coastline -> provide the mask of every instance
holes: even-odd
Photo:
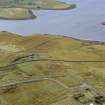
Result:
[[[64,38],[71,39],[83,42],[89,44],[101,44],[101,45],[105,44],[105,42],[101,41],[94,40],[90,40],[82,39],[71,37],[65,35],[51,34],[45,34],[47,33],[43,34],[37,33],[29,35],[23,36],[23,35],[12,32],[10,32],[3,30],[5,31],[0,31],[0,33],[8,33],[12,35],[13,34],[15,34],[24,38],[33,37],[41,36],[44,37],[48,36],[49,37],[53,37]]]
[[[69,36],[56,34],[50,34],[46,33],[42,34],[41,32],[41,34],[39,33],[29,34],[31,35],[27,34],[29,35],[24,35],[24,36],[21,34],[10,32],[8,33],[15,34],[16,34],[23,37],[29,37],[40,36],[44,37],[45,36],[57,37],[61,37],[75,40],[83,42],[92,43],[101,44],[105,44],[105,42],[103,41],[94,40],[82,39],[77,38]],[[3,32],[2,30],[1,32]],[[7,30],[6,32],[8,32]]]
[[[19,6],[14,8],[19,8],[28,9],[30,10],[28,10],[31,16],[24,18],[10,18],[0,17],[1,20],[27,20],[34,19],[38,16],[35,16],[35,15],[32,10],[32,9],[37,10],[56,10],[60,11],[64,10],[68,10],[76,8],[76,5],[74,4],[69,5],[68,7],[64,8],[41,8],[43,7],[39,8],[34,8],[32,7],[33,8],[29,7],[31,8],[27,7]],[[0,8],[12,8],[14,7],[10,7],[6,6],[7,7],[3,6],[5,7],[0,6]]]

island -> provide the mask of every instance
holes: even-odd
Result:
[[[99,105],[104,105],[105,101],[105,47],[105,42],[94,41],[82,40],[64,36],[46,34],[42,35],[38,34],[30,36],[23,36],[4,31],[0,33],[0,105],[88,105],[92,104]]]
[[[32,19],[37,17],[33,14],[32,10],[35,10],[33,9],[38,10],[66,10],[75,8],[77,6],[74,4],[67,4],[67,3],[54,0],[0,0],[0,19],[13,19],[18,20],[22,19],[20,20],[27,19]]]

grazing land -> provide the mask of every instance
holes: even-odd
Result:
[[[8,8],[13,8],[15,7],[18,8],[16,7],[21,8],[36,9],[68,9],[75,8],[75,5],[73,4],[66,4],[66,3],[54,0],[0,0],[0,7],[1,7],[5,8],[3,7],[7,8],[10,7]]]
[[[3,19],[17,19],[15,20],[20,19],[31,19],[37,17],[32,13],[31,9],[35,9],[39,10],[37,9],[53,10],[60,10],[71,9],[75,8],[75,4],[66,4],[66,3],[53,0],[0,0],[0,18]]]
[[[9,9],[5,8],[0,8],[0,19],[7,19],[11,20],[9,19],[14,20],[19,20],[23,19],[21,20],[28,19],[36,18],[36,16],[34,16],[31,10],[20,8],[7,8]]]
[[[0,105],[81,105],[88,104],[91,102],[95,103],[95,105],[103,105],[104,102],[105,90],[105,43],[101,42],[94,41],[94,42],[90,41],[86,41],[62,36],[44,35],[37,35],[29,36],[25,37],[10,33],[6,32],[1,32],[0,35],[0,101]]]

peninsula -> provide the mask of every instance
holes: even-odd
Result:
[[[43,10],[66,10],[75,8],[77,6],[74,4],[67,4],[67,3],[54,0],[0,0],[0,19],[13,19],[17,20],[20,19],[18,20],[22,19],[20,20],[25,19],[30,19],[35,18],[37,17],[33,14],[32,10],[40,10],[38,9]]]

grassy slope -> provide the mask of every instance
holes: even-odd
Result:
[[[66,4],[66,3],[54,0],[49,1],[51,0],[39,0],[41,1],[37,0],[24,0],[19,3],[22,4],[20,3],[24,4],[22,6],[24,7],[31,8],[35,9],[33,8],[38,9],[59,9],[57,10],[62,9],[60,10],[65,9],[70,9],[75,8],[75,5],[73,4]],[[19,5],[18,4],[18,6],[19,6]],[[21,5],[20,4],[20,6],[21,6]]]
[[[18,45],[16,45],[18,41],[22,41],[24,38],[21,36],[14,34],[12,34],[8,32],[0,32],[0,65],[3,65],[4,64],[5,66],[6,62],[7,60],[8,62],[7,55],[8,57],[10,53],[11,56],[11,53],[15,52],[20,51],[21,48],[24,49],[21,47],[18,47]]]
[[[3,19],[19,19],[17,20],[22,19],[28,19],[35,18],[35,17],[31,11],[27,9],[19,8],[0,8],[0,18]]]
[[[54,0],[8,0],[8,2],[3,1],[5,0],[0,0],[1,4],[0,2],[0,7],[19,7],[26,8],[31,9],[29,8],[36,9],[40,9],[38,8],[43,9],[64,9],[75,8],[75,5],[73,4],[66,4],[66,3]]]
[[[60,84],[54,81],[50,80],[44,80],[39,82],[27,84],[22,85],[22,84],[12,87],[13,86],[8,86],[2,89],[1,87],[0,91],[0,95],[1,105],[69,105],[80,105],[80,104],[73,100],[71,96],[75,90],[74,86],[80,87],[79,86],[80,83],[87,83],[96,88],[97,90],[105,92],[105,82],[104,84],[105,76],[105,62],[69,62],[72,61],[100,61],[105,60],[105,44],[103,43],[97,42],[93,42],[78,40],[61,36],[38,35],[26,37],[22,37],[9,33],[4,32],[6,33],[0,33],[0,43],[6,43],[7,46],[14,48],[14,44],[16,49],[20,49],[17,54],[13,49],[10,53],[6,50],[3,50],[1,45],[0,48],[0,57],[2,57],[4,53],[1,53],[2,51],[6,53],[6,57],[1,59],[4,63],[2,64],[1,62],[0,75],[0,86],[7,84],[24,81],[38,79],[40,79],[47,76],[49,77],[54,76],[62,76],[60,77],[56,77],[55,80],[58,80],[66,86],[63,86]],[[72,89],[68,89],[65,87],[72,87]],[[5,65],[9,65],[11,66],[3,66],[6,61]],[[13,63],[17,63],[19,64],[12,65],[10,64],[15,64]],[[9,45],[12,44],[11,46]]]

